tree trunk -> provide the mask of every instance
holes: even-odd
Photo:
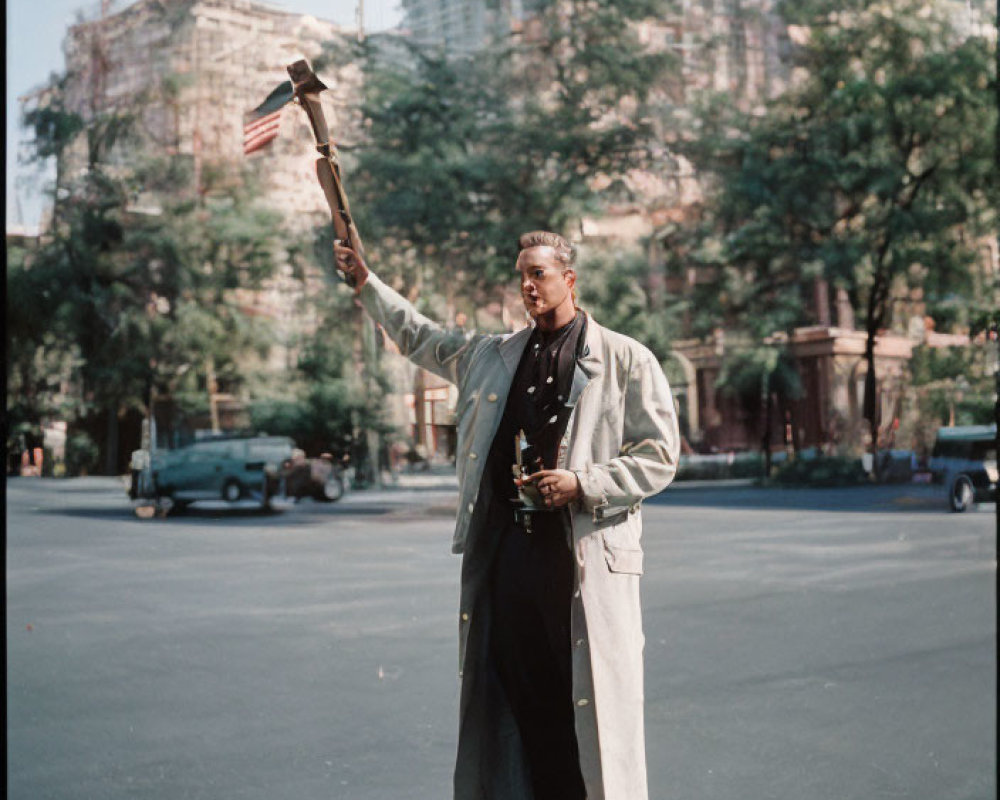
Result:
[[[764,473],[765,479],[770,477],[772,465],[772,457],[771,450],[773,406],[772,397],[767,376],[765,376],[764,381],[765,392],[764,403],[764,421],[762,443],[762,448],[764,459]]]
[[[877,379],[875,367],[875,354],[876,336],[886,318],[890,278],[886,265],[886,255],[888,251],[888,240],[881,242],[876,259],[874,281],[867,304],[865,358],[867,369],[865,383],[863,414],[869,425],[870,440],[870,452],[872,456],[872,474],[877,483],[881,479],[878,458],[879,411],[877,401]]]
[[[798,421],[796,410],[795,400],[790,399],[786,401],[786,411],[788,423],[791,448],[794,455],[797,459],[801,451],[801,442],[799,434]]]
[[[105,448],[106,448],[105,459],[105,474],[110,475],[118,475],[118,469],[119,423],[117,409],[109,408],[107,414],[107,424]]]
[[[760,447],[761,451],[764,455],[764,479],[771,478],[771,416],[772,412],[771,397],[771,380],[769,375],[765,372],[761,380],[761,391],[764,408],[764,433],[760,443]]]
[[[377,369],[378,353],[375,324],[371,319],[365,317],[362,321],[362,326],[364,358],[364,387],[366,395],[377,409],[379,405],[377,396],[375,374]],[[367,467],[371,484],[379,488],[383,487],[379,459],[382,448],[382,437],[378,430],[370,427],[365,431],[368,462]]]
[[[872,456],[872,469],[875,480],[879,482],[880,476],[878,457],[879,415],[877,404],[877,378],[875,368],[874,348],[875,344],[875,331],[869,330],[866,342],[865,357],[867,368],[865,380],[863,414],[869,425],[870,441],[869,449]]]

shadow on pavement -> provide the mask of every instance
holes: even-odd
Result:
[[[217,520],[237,526],[271,524],[285,526],[314,524],[328,517],[347,516],[384,516],[399,511],[396,507],[354,505],[345,506],[313,504],[314,505],[275,510],[256,508],[219,509],[190,507],[180,511],[173,511],[166,516],[158,514],[149,519],[139,519],[129,506],[118,507],[102,506],[55,508],[40,508],[33,510],[38,514],[102,520],[118,522],[131,521],[143,522],[154,525],[166,522],[173,524],[201,524],[208,520]]]

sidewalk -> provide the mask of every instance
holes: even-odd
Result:
[[[737,479],[717,479],[695,480],[676,480],[669,485],[668,490],[675,489],[718,489],[752,487],[758,484],[758,478],[739,478]]]
[[[457,476],[454,467],[450,466],[433,467],[427,471],[411,472],[400,471],[396,474],[394,482],[386,481],[381,488],[385,490],[400,489],[421,489],[458,490]]]

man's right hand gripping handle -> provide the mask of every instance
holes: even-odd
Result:
[[[342,244],[339,240],[334,242],[334,251],[337,269],[353,279],[355,294],[359,293],[367,279],[369,272],[368,268],[363,259],[352,249]]]

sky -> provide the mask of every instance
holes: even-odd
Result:
[[[20,163],[19,154],[27,137],[20,125],[21,110],[18,98],[43,85],[51,74],[60,72],[64,67],[62,44],[67,30],[82,12],[88,17],[96,16],[100,7],[98,0],[7,0],[6,5],[6,224],[8,231],[13,226],[33,229],[37,227],[45,200],[43,187],[55,177],[52,164],[41,166]],[[267,4],[281,9],[310,15],[353,28],[355,24],[356,0],[271,0]],[[401,20],[400,0],[365,0],[365,28],[372,31],[393,27]],[[119,1],[117,8],[127,7],[130,3]]]

